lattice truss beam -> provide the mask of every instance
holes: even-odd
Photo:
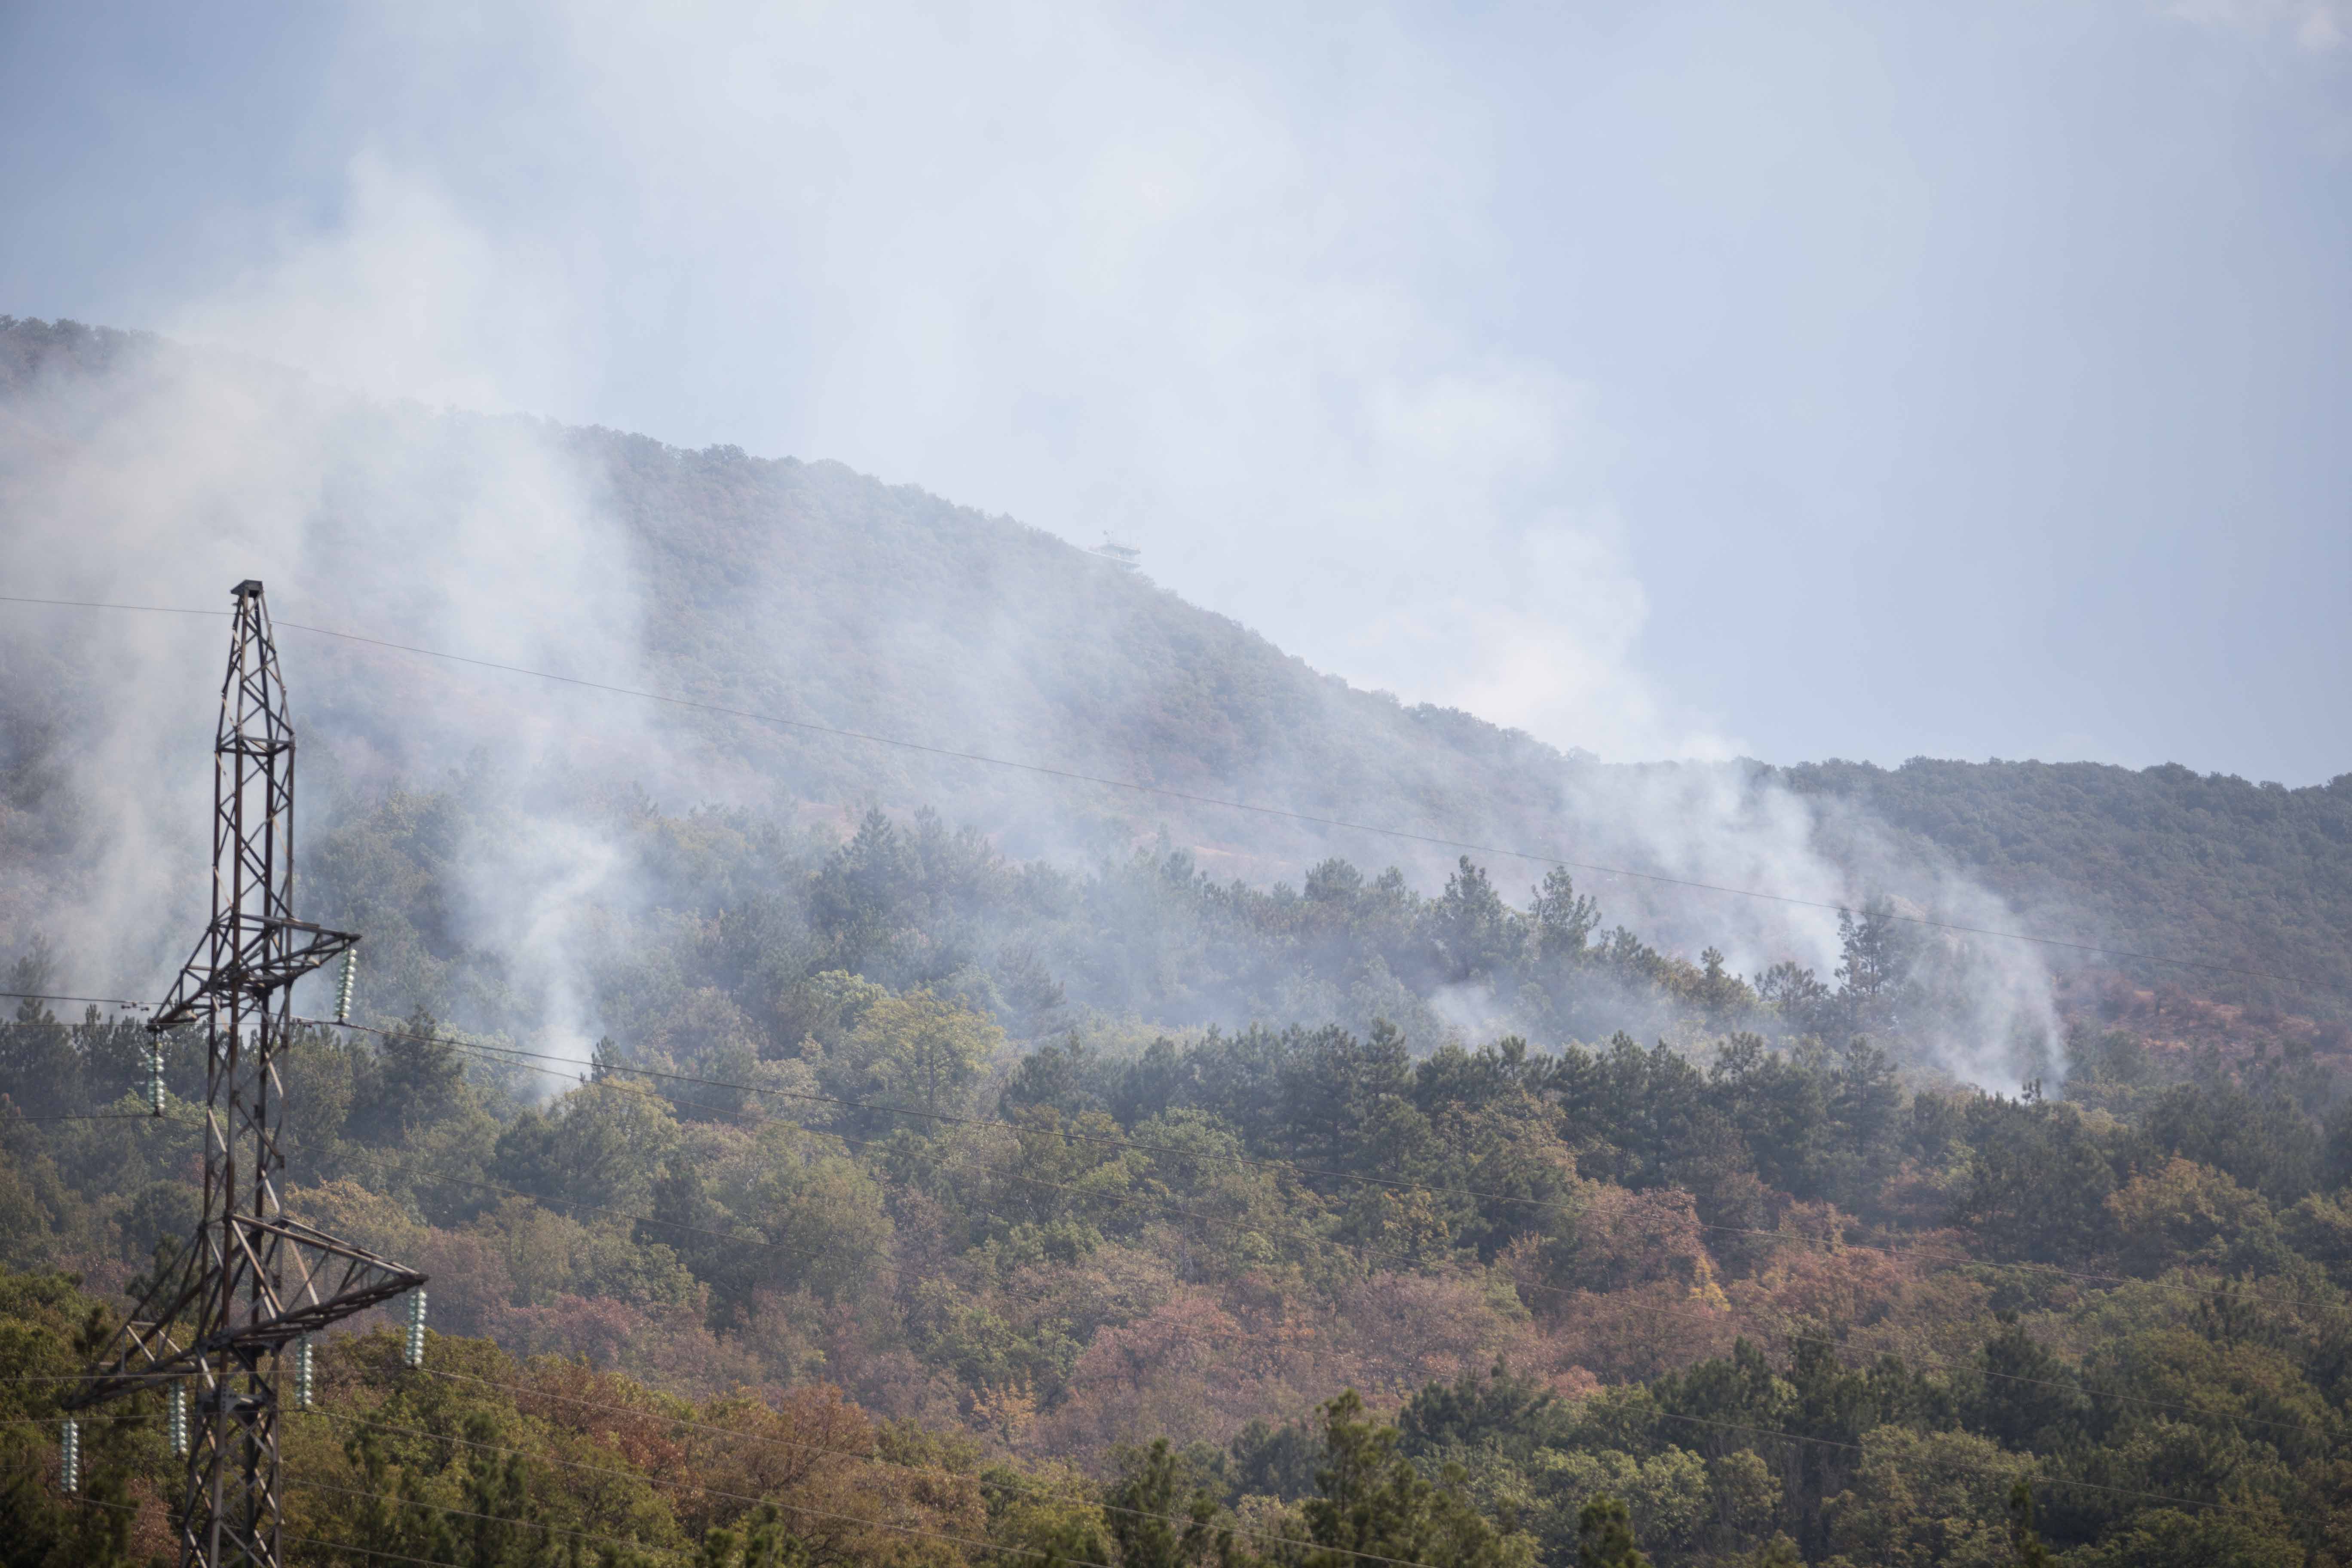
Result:
[[[182,1564],[277,1566],[278,1540],[278,1360],[285,1344],[423,1284],[425,1277],[285,1216],[280,1205],[282,1089],[274,1058],[291,1031],[290,988],[296,980],[350,948],[359,938],[293,918],[294,736],[260,582],[249,580],[233,589],[235,617],[216,736],[211,922],[149,1028],[160,1032],[202,1022],[207,1044],[203,1212],[194,1237],[152,1282],[88,1385],[68,1403],[77,1407],[186,1380],[196,1389],[185,1492],[180,1507]]]

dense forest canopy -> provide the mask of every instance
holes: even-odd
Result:
[[[637,437],[335,404],[336,438],[295,505],[289,583],[349,622],[716,703],[1496,844],[1574,843],[1605,862],[1818,899],[1803,915],[1522,859],[1085,791],[716,714],[661,719],[284,635],[305,743],[300,913],[364,935],[356,1027],[304,1025],[283,1055],[289,1212],[430,1272],[432,1335],[415,1370],[380,1314],[320,1346],[322,1399],[289,1420],[289,1562],[751,1567],[859,1563],[1585,1564],[2352,1563],[2352,1128],[2341,980],[2352,963],[2352,777],[2315,790],[2069,763],[1620,767],[1323,679],[1259,638],[1032,531],[825,466],[677,451]],[[143,1115],[148,1037],[136,1014],[42,998],[136,970],[126,926],[185,951],[179,871],[200,864],[208,719],[179,689],[217,680],[216,623],[188,636],[89,619],[0,636],[0,1565],[150,1562],[177,1480],[158,1405],[131,1402],[88,1423],[82,1491],[58,1490],[58,1390],[189,1229],[204,1042],[163,1037],[164,1114]],[[260,368],[71,326],[0,321],[0,491],[11,508],[75,502],[184,437],[192,386],[275,422],[321,398]],[[604,642],[562,621],[573,578],[445,615],[359,536],[419,547],[394,490],[469,516],[480,468],[511,478],[524,449],[612,531],[635,584]],[[2200,960],[2200,970],[2005,944],[1921,915]],[[310,527],[382,569],[339,602]]]
[[[1889,828],[1932,843],[2023,910],[2070,907],[2111,946],[2208,962],[2199,988],[2233,996],[2260,995],[2345,1015],[2344,941],[2352,929],[2352,773],[2322,786],[2295,789],[2167,765],[2137,771],[2100,764],[1996,761],[1979,764],[1916,758],[1893,771],[1843,762],[1801,765],[1778,774],[1794,792],[1852,800]],[[2277,981],[2217,973],[2226,966],[2263,972]]]
[[[339,830],[321,908],[373,933],[366,1027],[306,1029],[283,1059],[294,1212],[430,1271],[436,1335],[425,1373],[405,1373],[386,1333],[331,1342],[329,1413],[297,1421],[298,1533],[447,1562],[798,1562],[1022,1555],[1092,1563],[1559,1563],[1607,1549],[1662,1563],[2009,1563],[2021,1543],[2083,1563],[2329,1563],[2351,1510],[2333,1460],[2352,1327],[2352,1131],[2326,1027],[2234,1010],[2229,1041],[2183,1051],[2133,1020],[2200,1003],[2113,984],[2080,997],[2021,1097],[1989,1095],[1937,1071],[1919,1042],[1948,1028],[1969,961],[1870,905],[1846,920],[1836,969],[1744,976],[1650,947],[1562,872],[1509,899],[1466,858],[1434,897],[1334,858],[1293,888],[1212,882],[1180,851],[1145,852],[1084,875],[1005,858],[975,832],[871,811],[846,840],[743,815],[625,809],[656,905],[585,961],[611,1029],[579,1068],[431,1013],[499,1014],[499,963],[435,924],[462,792],[394,798]],[[7,1123],[0,1186],[14,1366],[69,1368],[108,1298],[169,1253],[191,1219],[189,1103],[202,1092],[201,1042],[169,1039],[165,1118]],[[144,1028],[89,1007],[78,1023],[26,1000],[0,1037],[0,1089],[26,1118],[139,1109]],[[15,1492],[28,1562],[142,1560],[171,1482],[152,1412],[92,1435],[90,1506]],[[1485,1038],[1444,1002],[1469,986],[1523,1029]],[[1222,1026],[1257,1005],[1332,1015],[1322,1025]],[[44,990],[50,956],[20,957],[6,990]],[[5,1429],[25,1464],[47,1463],[38,1426]],[[29,1421],[55,1391],[27,1383],[16,1394]]]

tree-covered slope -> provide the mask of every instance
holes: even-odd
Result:
[[[0,331],[0,521],[14,595],[161,605],[198,615],[10,607],[0,627],[0,1561],[120,1565],[172,1560],[163,1521],[180,1482],[152,1402],[89,1422],[86,1490],[57,1489],[58,1390],[192,1222],[205,1040],[163,1036],[163,1114],[147,1114],[148,1035],[137,1012],[40,999],[140,979],[110,933],[149,930],[175,962],[198,922],[220,636],[209,586],[255,569],[268,579],[304,748],[299,913],[365,936],[354,1026],[299,1026],[280,1053],[288,1212],[427,1271],[434,1332],[421,1369],[365,1320],[320,1345],[326,1398],[289,1424],[289,1560],[781,1568],[783,1563],[1402,1564],[1928,1564],[2341,1562],[2352,1498],[2336,1447],[2352,1428],[2352,1133],[2342,1026],[2033,966],[2009,945],[1920,927],[1919,912],[2273,968],[2300,942],[2315,1007],[2343,966],[2344,794],[2083,766],[1610,766],[1455,714],[1349,690],[1247,632],[1036,532],[839,468],[337,397],[272,371],[119,335],[16,322]],[[1034,775],[835,733],[848,729],[1817,900],[1772,906]],[[695,700],[687,710],[320,635],[319,626]]]
[[[1434,891],[1465,843],[1853,905],[1883,891],[1931,916],[2291,977],[2275,986],[2218,972],[2124,965],[2217,994],[2339,1016],[2352,994],[2352,776],[2299,791],[2163,769],[1919,761],[1890,773],[1864,765],[1606,764],[1460,712],[1350,689],[1244,627],[1039,531],[824,463],[677,448],[625,433],[366,404],[274,369],[141,335],[0,317],[0,521],[23,593],[112,598],[127,589],[204,603],[209,574],[263,571],[288,618],[687,697],[710,708],[657,707],[313,637],[291,645],[310,756],[333,776],[330,812],[438,778],[470,757],[583,789],[646,791],[670,810],[710,800],[852,823],[866,806],[934,807],[1017,855],[1084,861],[1166,838],[1213,875],[1273,884],[1334,853]],[[16,608],[5,624],[0,936],[20,949],[72,857],[113,830],[74,782],[78,757],[158,753],[148,738],[90,731],[119,692],[89,682],[82,638],[124,641],[111,626],[29,620]],[[1832,916],[1643,881],[1587,881],[1651,941],[1688,956],[1713,941],[1746,973],[1790,958],[1825,971],[1835,956]],[[1242,801],[1452,842],[1437,845],[1235,811],[1181,795]],[[1484,854],[1499,884],[1524,900],[1544,865]],[[172,656],[185,669],[215,658],[193,631]],[[1175,795],[1086,784],[1071,773],[1160,786]],[[1050,767],[1047,774],[960,760],[957,752]],[[195,734],[194,709],[154,715]]]
[[[1781,775],[1795,791],[1856,801],[1876,819],[1939,847],[2022,909],[2066,909],[2106,944],[2197,961],[2211,969],[2155,971],[2195,988],[2290,1003],[2314,994],[2332,1016],[2342,1016],[2352,932],[2352,772],[2321,786],[2294,789],[2168,765],[2137,771],[2090,763],[1991,762],[1981,763],[1916,759],[1895,770],[1837,761],[1787,769]],[[2247,969],[2286,977],[2284,986],[2217,972]]]

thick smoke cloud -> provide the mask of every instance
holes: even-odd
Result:
[[[266,365],[131,343],[114,374],[81,375],[60,363],[13,392],[0,456],[0,502],[16,595],[199,609],[226,606],[232,584],[259,575],[278,620],[352,630],[610,682],[637,683],[638,585],[627,540],[602,513],[554,429],[526,419],[467,417],[369,402]],[[19,791],[39,805],[10,845],[20,879],[6,922],[16,943],[45,931],[71,963],[68,989],[107,986],[153,995],[204,921],[213,732],[226,642],[226,618],[20,607],[4,625],[20,762],[38,772]],[[548,781],[643,749],[637,712],[625,706],[583,714],[563,693],[441,683],[439,701],[384,703],[383,654],[281,626],[278,638],[302,751],[297,813],[309,837],[334,818],[339,796],[434,782],[477,754],[522,785],[521,837],[469,847],[465,928],[512,953],[520,988],[543,995],[552,1024],[577,1016],[565,907],[597,885],[610,856],[530,803]]]
[[[304,785],[311,837],[386,789],[453,786],[491,805],[497,830],[454,847],[450,939],[494,957],[507,981],[497,1023],[534,1032],[577,1057],[600,1030],[593,968],[612,933],[653,908],[613,807],[635,790],[672,811],[715,800],[776,813],[937,804],[1050,859],[1079,864],[1171,832],[1216,873],[1267,884],[1337,852],[1371,868],[1393,862],[1434,891],[1455,858],[1444,847],[936,763],[838,741],[835,771],[811,776],[788,735],[732,721],[684,721],[633,700],[474,668],[454,669],[300,629],[316,625],[634,689],[667,689],[682,668],[652,654],[648,525],[614,515],[603,451],[549,424],[374,403],[261,364],[131,342],[102,374],[52,366],[13,395],[0,475],[29,595],[192,607],[251,571],[269,582],[306,749]],[[1257,804],[1726,887],[1769,889],[1802,902],[1760,902],[1637,879],[1584,879],[1617,919],[1673,952],[1714,943],[1743,973],[1790,959],[1829,974],[1838,960],[1835,907],[1882,890],[1964,924],[2007,924],[1999,901],[1838,806],[1799,797],[1748,764],[1606,765],[1496,735],[1524,778],[1516,795],[1465,794],[1453,742],[1398,749],[1381,780],[1319,777],[1298,742],[1410,717],[1385,700],[1311,678],[1287,732],[1180,785]],[[48,782],[10,829],[18,879],[3,937],[19,945],[46,931],[73,963],[72,986],[157,987],[200,921],[211,704],[225,626],[219,619],[28,608],[6,623],[17,700],[13,731]],[[1083,750],[1114,706],[1150,693],[1076,687],[1044,647],[1117,647],[1133,595],[1158,593],[1039,539],[1027,551],[1072,562],[1100,591],[1044,631],[1006,609],[969,621],[920,596],[869,616],[862,601],[830,632],[777,614],[796,562],[783,531],[772,555],[730,564],[750,640],[728,647],[754,689],[821,686],[837,723],[909,688],[936,689],[958,729],[907,738],[1127,776],[1179,761]],[[1984,948],[1966,987],[1973,1012],[1945,1046],[1955,1070],[2006,1082],[2014,1038],[2048,1032],[2048,977],[2028,953]],[[1495,999],[1465,988],[1433,1000],[1436,1020],[1473,1040],[1513,1026]],[[1481,852],[1506,889],[1539,877],[1540,863]],[[1298,996],[1298,1018],[1357,1010],[1341,998]],[[806,795],[809,777],[862,780],[829,800]],[[1264,998],[1234,998],[1229,1022],[1264,1016]]]
[[[378,58],[421,68],[384,125],[342,171],[327,226],[278,221],[240,277],[206,296],[154,299],[146,322],[426,404],[572,415],[613,403],[586,390],[673,328],[698,336],[718,310],[789,347],[773,368],[729,367],[646,421],[668,440],[835,458],[1093,542],[1105,534],[1144,544],[1159,578],[1361,684],[1459,705],[1611,756],[1730,755],[1736,740],[1652,683],[1633,656],[1646,608],[1604,480],[1615,443],[1584,387],[1541,357],[1510,349],[1443,301],[1477,297],[1500,255],[1481,179],[1496,130],[1470,82],[1447,76],[1403,26],[1367,17],[1328,47],[1346,65],[1301,100],[1273,63],[1249,64],[1234,38],[1165,28],[1114,7],[1017,7],[988,18],[905,20],[863,6],[785,15],[718,5],[692,16],[525,8],[488,31],[426,10],[353,29],[341,69],[371,74]],[[499,161],[479,166],[450,137],[481,106],[441,96],[421,62],[514,62]],[[696,236],[691,263],[652,254],[652,236]],[[631,239],[572,246],[627,213]]]
[[[0,307],[219,341],[373,393],[841,460],[1093,544],[1108,531],[1141,548],[1159,579],[1360,684],[1462,706],[1608,758],[1937,754],[2160,763],[2313,783],[2340,772],[2342,638],[2347,331],[2337,196],[2347,128],[2342,5],[2331,0],[2098,0],[2063,6],[1852,8],[1677,0],[1647,7],[1360,7],[1272,14],[1202,6],[418,6],[293,14],[193,8],[121,21],[73,7],[0,16],[0,104],[12,133]]]
[[[859,7],[790,20],[715,12],[687,26],[615,13],[516,14],[481,36],[430,12],[356,27],[345,58],[537,59],[498,161],[467,165],[413,112],[445,91],[424,86],[337,174],[325,221],[272,220],[237,275],[146,300],[148,321],[255,356],[231,377],[164,349],[132,399],[68,378],[12,403],[2,484],[20,593],[196,605],[257,573],[282,616],[636,688],[663,684],[647,654],[645,535],[614,516],[601,470],[535,412],[575,410],[621,353],[719,311],[800,343],[764,386],[724,379],[671,402],[660,433],[692,445],[759,418],[824,455],[1037,517],[1067,536],[1142,538],[1150,572],[1355,682],[1446,702],[1605,757],[1730,758],[1740,739],[1659,685],[1640,654],[1650,605],[1610,476],[1620,447],[1587,386],[1443,303],[1477,298],[1502,254],[1481,172],[1495,167],[1491,108],[1402,27],[1370,17],[1331,44],[1332,80],[1303,91],[1222,37],[1058,7],[908,30]],[[478,672],[401,670],[396,689],[434,700],[383,707],[399,657],[288,634],[298,718],[319,725],[305,779],[320,808],[467,768],[516,830],[470,848],[457,935],[509,954],[533,1021],[577,1049],[600,1027],[582,973],[589,914],[644,900],[589,795],[641,786],[672,809],[718,798],[787,808],[734,740],[632,704]],[[1780,905],[1598,880],[1612,914],[1675,952],[1716,942],[1744,973],[1790,958],[1828,974],[1837,961],[1835,907],[1882,890],[1960,924],[2014,925],[1998,900],[1833,807],[1794,796],[1738,764],[1552,769],[1518,812],[1480,821],[1425,795],[1331,799],[1328,782],[1286,758],[1214,778],[1217,794],[1806,900]],[[216,623],[37,611],[8,622],[8,657],[77,806],[16,825],[46,872],[15,871],[5,937],[49,930],[89,985],[154,984],[194,931]],[[1066,690],[1038,689],[1013,610],[982,632],[913,614],[871,626],[867,663],[954,683],[958,729],[910,738],[1128,775],[1132,759],[1088,753]],[[1438,887],[1452,852],[1106,800],[991,784],[975,814],[1031,824],[1021,847],[1078,860],[1172,827],[1214,869],[1265,883],[1334,850]],[[2028,950],[1984,949],[1980,1017],[1952,1047],[1960,1070],[2000,1079],[2008,1038],[2049,1026],[2048,975]],[[666,299],[645,257],[560,243],[565,212],[630,210],[643,232],[699,232],[726,210],[725,240]],[[877,755],[863,804],[958,805],[941,777]],[[788,677],[812,651],[780,624],[743,657]],[[799,568],[782,546],[741,566],[751,598]],[[1465,994],[1448,1016],[1472,1036],[1505,1022]],[[1118,637],[1118,606],[1103,600],[1084,636]],[[1352,723],[1361,694],[1333,689],[1327,721]],[[1496,880],[1518,890],[1541,867],[1500,858]],[[643,312],[609,313],[621,273]]]

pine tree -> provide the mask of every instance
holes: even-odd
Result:
[[[1578,1568],[1651,1568],[1650,1561],[1637,1547],[1625,1504],[1608,1494],[1597,1494],[1585,1506],[1579,1518]]]
[[[2034,1527],[2035,1511],[2030,1482],[2021,1478],[2012,1487],[2008,1504],[2012,1548],[2019,1568],[2053,1568],[2054,1559],[2041,1541]]]

